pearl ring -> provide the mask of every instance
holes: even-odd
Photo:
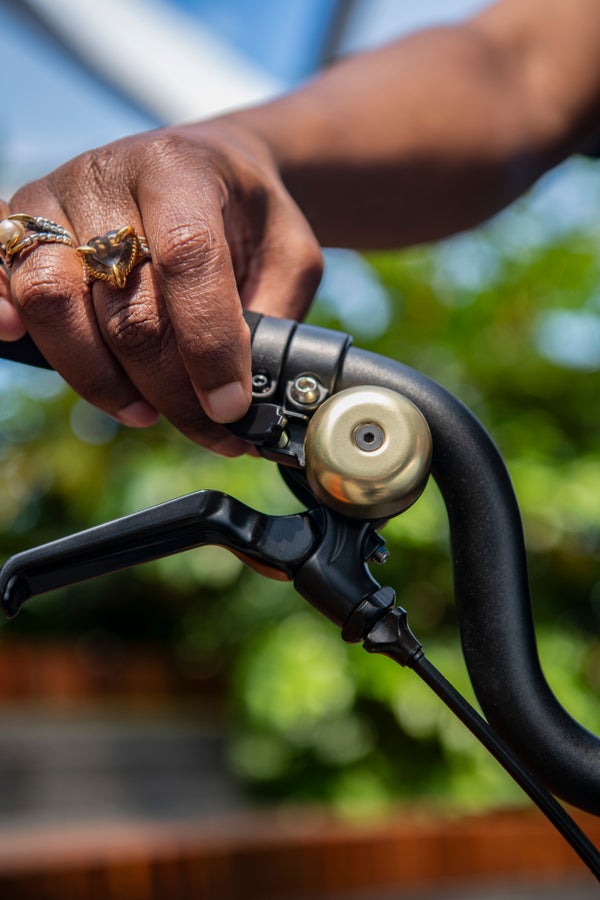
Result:
[[[119,288],[124,288],[128,277],[134,267],[144,261],[150,259],[150,253],[145,237],[138,235],[133,226],[129,225],[97,237],[92,238],[84,245],[77,247],[76,251],[82,259],[85,271],[86,278],[89,284],[96,279],[108,282]]]
[[[0,261],[8,271],[20,254],[31,249],[40,243],[56,243],[74,247],[75,243],[74,238],[66,228],[48,219],[23,213],[15,213],[0,221]]]

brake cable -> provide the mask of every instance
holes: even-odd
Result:
[[[247,415],[229,429],[277,464],[286,484],[307,509],[291,516],[265,515],[218,491],[203,490],[11,556],[0,569],[0,608],[11,618],[31,596],[208,543],[224,546],[261,571],[274,570],[292,580],[298,593],[341,629],[344,641],[362,643],[367,652],[380,653],[413,670],[501,764],[600,880],[600,853],[555,797],[598,815],[600,811],[600,740],[572,719],[551,692],[539,664],[530,602],[525,548],[519,509],[505,464],[485,429],[462,403],[433,380],[395,361],[351,347],[350,337],[340,332],[247,313],[253,340],[253,401]],[[395,604],[395,590],[376,581],[367,564],[386,562],[385,542],[377,530],[417,501],[432,474],[441,491],[449,517],[456,601],[464,656],[484,719],[429,661],[408,625],[406,611]],[[29,338],[10,344],[0,343],[0,356],[39,366],[48,366]]]

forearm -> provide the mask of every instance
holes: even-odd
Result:
[[[518,196],[545,171],[578,148],[599,120],[600,5],[584,0],[563,1],[515,0],[498,5],[462,26],[419,33],[371,53],[358,55],[338,63],[296,92],[267,105],[235,114],[229,121],[265,138],[287,187],[304,212],[322,243],[363,248],[397,246],[436,238],[478,224]]]

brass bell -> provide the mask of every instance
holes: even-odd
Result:
[[[329,398],[317,409],[308,426],[305,440],[306,474],[313,493],[326,505],[347,516],[357,518],[389,518],[408,508],[422,494],[428,478],[432,453],[432,438],[427,422],[420,410],[407,398],[392,390],[376,386],[362,386],[345,390]]]

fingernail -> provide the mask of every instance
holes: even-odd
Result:
[[[151,405],[144,401],[136,401],[127,406],[119,411],[117,415],[118,420],[127,426],[141,428],[145,428],[155,424],[160,415]]]
[[[0,298],[0,339],[8,341],[13,341],[23,336],[26,330],[22,323],[18,314],[14,307],[9,301],[4,298]]]
[[[237,421],[248,411],[249,399],[241,383],[237,382],[232,382],[205,394],[205,405],[206,411],[212,420],[219,423],[227,423]]]

